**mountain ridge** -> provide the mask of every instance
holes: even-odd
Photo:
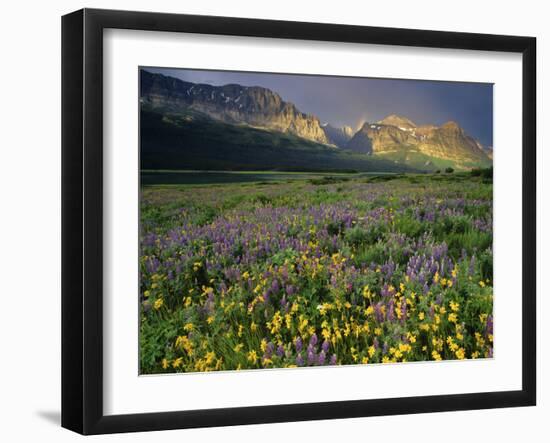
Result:
[[[189,82],[162,74],[158,74],[142,69],[140,73],[140,107],[167,115],[175,114],[190,121],[201,115],[199,121],[206,125],[204,117],[235,126],[245,126],[270,131],[274,138],[273,146],[279,146],[280,140],[291,140],[274,133],[288,134],[298,137],[288,142],[296,149],[299,143],[306,145],[310,142],[324,146],[328,149],[349,151],[406,166],[420,167],[425,170],[433,170],[442,165],[465,169],[492,165],[492,149],[484,148],[479,141],[470,136],[453,120],[440,125],[418,125],[408,118],[397,114],[391,114],[376,122],[366,122],[355,132],[348,126],[336,127],[327,123],[322,124],[317,116],[301,112],[293,103],[283,100],[279,94],[265,87],[230,84],[219,86]],[[265,134],[261,137],[262,146],[266,146]],[[223,138],[217,137],[217,143],[223,143]],[[231,126],[224,126],[229,135]],[[247,140],[249,135],[243,135]]]
[[[393,153],[400,153],[407,152],[413,155],[417,152],[430,157],[451,162],[460,169],[467,169],[477,166],[489,166],[491,160],[483,146],[454,121],[449,121],[439,126],[433,125],[424,125],[418,126],[406,117],[393,114],[375,123],[365,122],[345,147],[350,150],[371,155],[382,155],[387,156]]]
[[[219,86],[192,83],[159,74],[154,74],[141,69],[140,84],[140,92],[142,103],[146,103],[156,107],[163,107],[169,110],[188,108],[205,113],[211,117],[227,123],[239,124],[245,123],[255,127],[263,127],[293,134],[312,141],[329,145],[329,141],[317,117],[300,112],[293,103],[285,101],[276,93],[266,88],[258,86],[243,86],[236,84],[230,84]]]

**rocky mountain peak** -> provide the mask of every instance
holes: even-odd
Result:
[[[416,127],[416,124],[409,119],[405,117],[394,114],[391,114],[386,117],[378,122],[378,124],[394,126],[398,127],[403,128],[411,129]]]
[[[354,132],[351,126],[345,125],[342,128],[343,133],[348,137],[350,138],[353,136]]]
[[[350,126],[335,127],[327,123],[323,123],[322,127],[329,142],[331,144],[341,148],[344,148],[352,137],[354,132]]]
[[[454,121],[449,121],[445,123],[439,127],[444,130],[455,131],[462,131],[462,128]]]

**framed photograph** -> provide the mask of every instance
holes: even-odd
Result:
[[[536,405],[535,271],[536,255],[535,38],[231,18],[84,9],[62,17],[62,256],[62,426],[83,434],[93,434]]]

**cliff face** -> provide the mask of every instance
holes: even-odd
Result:
[[[392,115],[376,123],[365,123],[362,127],[348,143],[347,148],[354,151],[376,154],[388,154],[398,152],[417,152],[440,159],[452,161],[459,167],[466,167],[470,164],[486,164],[491,162],[489,157],[479,142],[465,133],[463,129],[455,122],[448,122],[438,127],[433,125],[416,126],[412,121],[403,117]]]
[[[293,134],[305,139],[325,144],[330,143],[317,117],[300,112],[292,103],[286,102],[276,93],[268,89],[260,87],[249,87],[233,84],[218,86],[191,83],[159,74],[153,74],[141,69],[141,101],[155,108],[163,108],[173,111],[189,109],[201,112],[215,119],[228,123],[249,125]]]

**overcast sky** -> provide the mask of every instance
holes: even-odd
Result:
[[[147,67],[147,71],[160,73],[193,82],[220,85],[235,83],[245,86],[262,86],[277,92],[284,100],[294,103],[300,111],[316,115],[323,123],[327,122],[334,126],[349,125],[355,129],[365,121],[375,122],[390,114],[402,115],[414,121],[417,125],[426,124],[439,125],[454,119],[468,134],[476,138],[485,146],[493,146],[493,84],[384,79],[320,76],[304,75],[252,73],[246,72],[153,68]]]

